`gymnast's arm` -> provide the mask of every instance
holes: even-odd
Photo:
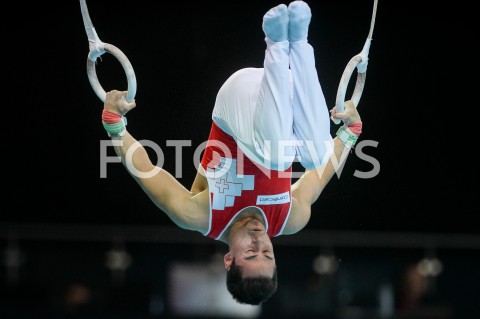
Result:
[[[294,204],[291,219],[291,233],[297,232],[306,226],[310,218],[311,210],[311,205],[317,200],[324,189],[335,173],[337,168],[340,168],[346,160],[350,151],[338,137],[334,137],[333,142],[334,150],[326,166],[315,170],[306,170],[304,174],[292,185],[292,196],[294,199]],[[332,118],[342,119],[347,126],[361,121],[360,116],[352,101],[345,101],[345,111],[342,113],[337,113],[334,107],[332,111]]]
[[[121,157],[122,162],[127,170],[153,202],[163,211],[164,211],[175,224],[184,229],[201,231],[202,233],[208,226],[208,195],[206,191],[195,193],[189,191],[177,180],[168,172],[153,165],[144,147],[139,144],[131,135],[127,130],[123,136],[112,136],[112,140],[121,142],[115,148],[117,155]],[[106,101],[104,106],[106,110],[122,115],[135,107],[135,102],[128,103],[124,98],[127,92],[112,91],[107,93]],[[135,146],[135,150],[132,155],[127,155],[127,151],[131,146]],[[142,172],[147,174],[140,174],[137,172]],[[129,168],[133,166],[134,170]]]

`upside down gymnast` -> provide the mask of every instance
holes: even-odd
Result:
[[[311,18],[311,9],[305,1],[293,1],[289,5],[281,4],[270,9],[263,17],[262,28],[265,34],[266,47],[263,68],[246,68],[239,70],[229,77],[218,92],[213,110],[210,134],[197,175],[189,191],[169,173],[154,166],[143,147],[138,147],[127,162],[127,151],[133,145],[138,143],[126,129],[125,114],[136,106],[135,101],[127,102],[125,98],[127,92],[114,90],[107,93],[102,116],[102,123],[111,138],[119,142],[115,149],[125,166],[144,172],[157,171],[153,176],[143,177],[132,175],[149,197],[175,224],[184,229],[200,232],[204,235],[227,244],[228,250],[224,257],[224,264],[227,271],[227,288],[237,302],[259,306],[277,291],[277,270],[271,237],[297,233],[307,225],[311,214],[311,206],[318,198],[336,171],[331,158],[341,159],[343,153],[355,145],[362,128],[361,118],[353,102],[347,100],[344,112],[338,113],[334,107],[329,113],[318,78],[312,46],[308,42],[308,30]],[[294,160],[300,162],[305,169],[303,175],[292,185],[291,171]],[[334,138],[330,134],[330,117],[344,122]]]

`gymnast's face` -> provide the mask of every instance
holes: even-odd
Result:
[[[244,278],[253,277],[265,277],[272,278],[275,268],[275,259],[272,242],[266,232],[263,224],[256,219],[250,219],[231,230],[230,245],[230,251],[225,255],[224,262],[227,269],[230,267],[233,258],[235,258],[235,264],[242,269],[242,274]]]

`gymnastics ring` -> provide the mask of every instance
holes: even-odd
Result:
[[[378,0],[374,0],[374,4],[372,18],[369,34],[363,48],[361,53],[351,58],[342,75],[337,92],[336,101],[336,111],[340,113],[344,111],[345,97],[349,82],[355,69],[357,69],[357,77],[353,94],[351,100],[356,107],[361,99],[366,79],[366,74],[368,62],[368,55],[370,47],[375,20]],[[332,118],[332,121],[336,124],[340,124],[341,120]]]
[[[89,81],[94,91],[101,101],[105,103],[106,93],[98,79],[95,66],[97,58],[106,52],[112,54],[121,64],[125,72],[127,78],[128,86],[126,99],[129,103],[133,100],[136,94],[137,86],[135,74],[131,63],[123,52],[112,44],[104,43],[100,40],[91,21],[86,4],[86,0],[80,0],[81,10],[86,32],[89,42],[89,49],[90,49],[87,60],[87,73]]]
[[[107,52],[113,55],[121,64],[126,74],[128,83],[127,95],[126,100],[130,102],[134,99],[136,92],[136,79],[134,71],[132,66],[128,59],[122,51],[113,45],[104,43],[103,49]],[[87,72],[90,84],[98,97],[105,103],[106,93],[99,81],[97,76],[95,66],[96,62],[90,58],[91,54],[88,55],[87,62]]]

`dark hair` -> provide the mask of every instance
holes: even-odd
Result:
[[[256,277],[242,278],[241,268],[235,265],[235,259],[233,259],[230,268],[227,272],[227,276],[226,281],[228,290],[236,301],[242,304],[259,305],[269,299],[277,290],[277,268],[275,266],[272,278],[264,277]]]

